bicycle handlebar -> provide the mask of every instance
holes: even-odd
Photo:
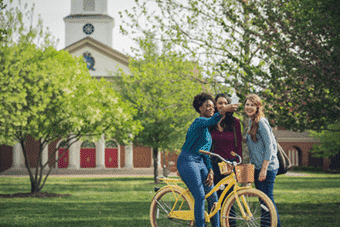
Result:
[[[239,155],[232,151],[231,154],[234,156],[238,157],[239,161],[240,162],[231,162],[226,160],[219,155],[208,151],[200,150],[199,151],[200,153],[208,155],[214,156],[220,159],[225,162],[235,166],[235,164],[236,163],[236,165],[238,165],[242,163],[242,159]]]

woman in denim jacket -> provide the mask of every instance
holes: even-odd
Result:
[[[255,165],[255,187],[265,193],[272,201],[276,209],[277,210],[274,200],[273,193],[274,187],[274,183],[279,166],[277,155],[277,150],[276,141],[269,124],[263,112],[263,108],[261,98],[255,94],[251,94],[246,97],[245,103],[245,111],[247,115],[250,119],[249,124],[250,128],[246,136],[246,142],[249,150],[249,154],[251,163]],[[278,212],[277,211],[278,220],[278,227],[281,226]],[[261,226],[266,226],[265,223],[261,223]]]
[[[237,110],[238,106],[237,104],[230,104],[221,109],[220,112],[214,114],[214,99],[210,94],[202,93],[194,97],[193,106],[200,115],[200,117],[196,118],[189,128],[186,136],[186,140],[182,148],[182,150],[177,160],[177,169],[182,179],[187,186],[193,196],[195,201],[194,212],[196,227],[205,227],[205,221],[204,213],[205,207],[205,195],[209,193],[214,187],[213,181],[214,175],[211,164],[210,157],[199,152],[200,150],[209,151],[211,147],[212,141],[211,135],[208,128],[218,123],[226,112],[232,112]],[[214,203],[218,201],[217,194],[214,192],[208,199],[208,209],[210,211]],[[211,218],[211,223],[213,227],[220,227],[219,212]]]

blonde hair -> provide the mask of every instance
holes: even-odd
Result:
[[[256,133],[257,133],[259,125],[259,122],[261,118],[265,117],[264,113],[263,112],[262,100],[261,99],[258,95],[254,94],[249,94],[246,98],[244,103],[248,102],[246,101],[248,100],[255,104],[255,105],[257,108],[257,110],[255,114],[251,119],[252,121],[251,126],[247,134],[249,134],[252,140],[255,142],[257,141]]]

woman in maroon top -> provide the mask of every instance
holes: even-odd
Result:
[[[242,138],[240,122],[238,118],[233,117],[233,112],[227,112],[216,126],[211,127],[210,131],[212,139],[212,145],[211,152],[218,154],[225,159],[231,161],[236,161],[235,157],[230,154],[232,150],[242,157]],[[231,99],[225,94],[218,94],[215,98],[215,112],[219,112],[222,108],[231,103]],[[211,157],[211,161],[214,174],[214,183],[215,185],[222,179],[228,175],[221,175],[218,164],[221,160],[215,157]],[[229,219],[230,226],[235,226],[237,220]],[[218,189],[217,193],[219,198],[222,193],[222,191]],[[233,187],[228,191],[227,195],[233,191]],[[232,206],[231,216],[234,216],[233,213],[234,210]]]

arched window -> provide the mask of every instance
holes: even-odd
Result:
[[[111,141],[106,141],[105,146],[107,148],[118,148],[118,147],[117,143],[113,140],[109,140]]]
[[[299,166],[299,154],[298,150],[294,147],[291,147],[288,151],[288,156],[291,162],[292,166]]]
[[[68,147],[68,143],[65,141],[61,141],[60,146],[59,144],[59,148],[67,148]]]
[[[95,148],[96,147],[94,142],[86,141],[81,144],[81,148]]]
[[[95,11],[95,0],[84,0],[83,3],[83,10],[86,11]]]

